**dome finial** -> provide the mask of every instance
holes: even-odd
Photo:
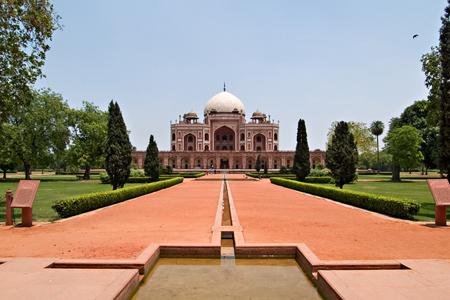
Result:
[[[224,93],[226,90],[226,85],[224,81],[223,89]]]

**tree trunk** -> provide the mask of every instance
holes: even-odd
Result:
[[[90,172],[91,168],[88,164],[87,166],[86,164],[84,173],[83,178],[85,180],[90,180]]]
[[[7,171],[5,168],[3,171],[3,179],[7,180],[6,179],[6,175]]]
[[[31,164],[26,162],[24,164],[25,178],[26,180],[30,180],[31,178]]]
[[[392,170],[392,181],[395,182],[399,182],[401,181],[400,176],[400,166],[396,165],[393,165]]]

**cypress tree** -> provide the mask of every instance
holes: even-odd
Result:
[[[149,143],[147,148],[146,155],[144,163],[144,167],[145,175],[148,176],[150,181],[155,181],[159,180],[160,170],[159,153],[156,141],[154,139],[153,135],[150,135]]]
[[[119,105],[113,101],[111,101],[108,110],[109,114],[108,119],[108,127],[106,147],[105,151],[106,153],[106,161],[105,163],[107,172],[114,191],[118,188],[122,188],[128,179],[130,172],[132,158],[131,156],[132,146],[130,142],[126,126],[123,119]]]
[[[259,173],[261,169],[261,160],[260,155],[258,155],[256,160],[255,167],[256,171]]]
[[[440,166],[447,174],[447,179],[450,185],[450,0],[448,0],[449,5],[446,7],[444,17],[442,17],[442,26],[440,32],[440,55],[442,70],[442,79],[440,83],[441,97],[441,113],[440,136]]]
[[[299,119],[298,123],[297,136],[297,143],[295,152],[293,169],[298,181],[304,181],[307,176],[309,175],[310,171],[310,154],[307,139],[306,127],[304,119]]]
[[[337,186],[342,189],[343,185],[351,182],[354,180],[356,172],[356,166],[358,159],[358,154],[353,134],[351,134],[347,123],[341,120],[336,126],[331,138],[331,142],[327,145],[326,158],[326,165],[330,170]]]

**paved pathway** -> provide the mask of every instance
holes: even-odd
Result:
[[[254,181],[238,181],[244,177],[240,175],[226,175],[233,180],[229,184],[243,231],[245,243],[305,243],[320,259],[397,259],[450,258],[450,227],[433,228],[420,224],[391,219],[317,198],[292,190],[271,184],[268,180]],[[132,258],[138,256],[142,250],[152,243],[175,244],[210,243],[220,191],[222,175],[218,174],[204,178],[213,180],[188,180],[177,186],[61,222],[28,228],[13,228],[0,226],[0,257],[106,258]]]
[[[29,257],[80,258],[134,258],[151,243],[211,243],[211,228],[214,222],[221,185],[221,181],[210,181],[204,182],[187,180],[182,184],[106,208],[61,222],[28,228],[15,228],[0,226],[0,257],[24,256]]]
[[[357,209],[343,206],[334,202],[324,200],[286,188],[271,184],[269,180],[259,181],[231,181],[230,186],[246,243],[304,243],[321,259],[391,259],[450,258],[450,227],[442,227],[436,228],[428,227],[423,224],[395,220]]]

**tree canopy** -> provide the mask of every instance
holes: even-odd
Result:
[[[153,135],[151,135],[149,141],[148,147],[147,148],[146,155],[144,163],[144,167],[145,175],[148,176],[150,181],[155,181],[159,180],[160,170],[159,152],[156,141],[154,139]]]
[[[375,147],[376,145],[375,140],[370,130],[365,123],[361,122],[350,121],[346,122],[348,126],[349,130],[352,134],[354,138],[359,155],[360,154],[366,152],[374,152]],[[339,122],[335,121],[332,124],[330,129],[328,133],[328,142],[330,142],[336,127]]]
[[[356,174],[356,167],[358,160],[358,153],[353,134],[350,132],[348,123],[341,121],[336,123],[335,128],[331,136],[331,141],[327,144],[326,159],[326,167],[331,170],[332,176],[335,180],[336,186],[342,188],[344,184],[352,182],[355,178]]]
[[[9,148],[22,163],[25,170],[26,178],[30,179],[31,167],[40,164],[47,164],[51,161],[58,160],[66,148],[69,141],[70,132],[68,128],[69,122],[69,108],[67,104],[60,95],[48,90],[33,92],[33,99],[28,106],[21,106],[11,117],[9,122],[2,125],[4,136]]]
[[[132,149],[127,130],[119,105],[115,102],[111,100],[108,110],[108,124],[107,128],[106,153],[105,167],[114,190],[123,187],[128,179],[130,174],[131,163],[132,159],[131,155]]]
[[[409,125],[406,125],[401,127],[396,128],[389,132],[385,140],[387,152],[392,155],[393,169],[393,174],[392,181],[400,181],[400,167],[408,168],[412,168],[419,165],[423,158],[420,148],[423,141],[421,134],[419,130]]]
[[[76,168],[85,168],[84,179],[90,179],[90,170],[92,166],[99,166],[103,164],[104,160],[106,138],[107,136],[107,130],[108,114],[92,103],[85,101],[84,100],[82,109],[75,109],[71,110],[71,122],[72,141],[71,146],[68,152],[69,163]]]
[[[441,111],[440,134],[440,167],[446,171],[449,184],[450,184],[450,0],[448,5],[445,10],[445,14],[442,18],[442,26],[440,32],[440,54],[441,70],[440,91],[440,105]]]
[[[49,43],[55,30],[59,27],[59,18],[55,13],[53,7],[50,1],[28,0],[18,0],[14,1],[0,1],[0,8],[0,110],[0,124],[17,111],[21,109],[21,105],[29,103],[33,98],[32,86],[38,78],[42,76],[41,68],[44,64],[46,56],[46,52],[50,49]]]
[[[427,113],[427,119],[428,123],[432,126],[438,126],[440,122],[440,108],[441,110],[440,103],[441,95],[440,86],[442,75],[442,70],[440,53],[440,49],[437,47],[433,47],[430,52],[423,55],[421,59],[422,65],[422,69],[425,75],[425,84],[429,91],[428,97],[427,99],[429,103],[429,109]]]
[[[303,119],[299,119],[298,123],[297,134],[297,141],[294,159],[294,163],[293,168],[295,174],[298,180],[303,181],[309,175],[310,171],[310,156],[305,122]]]

